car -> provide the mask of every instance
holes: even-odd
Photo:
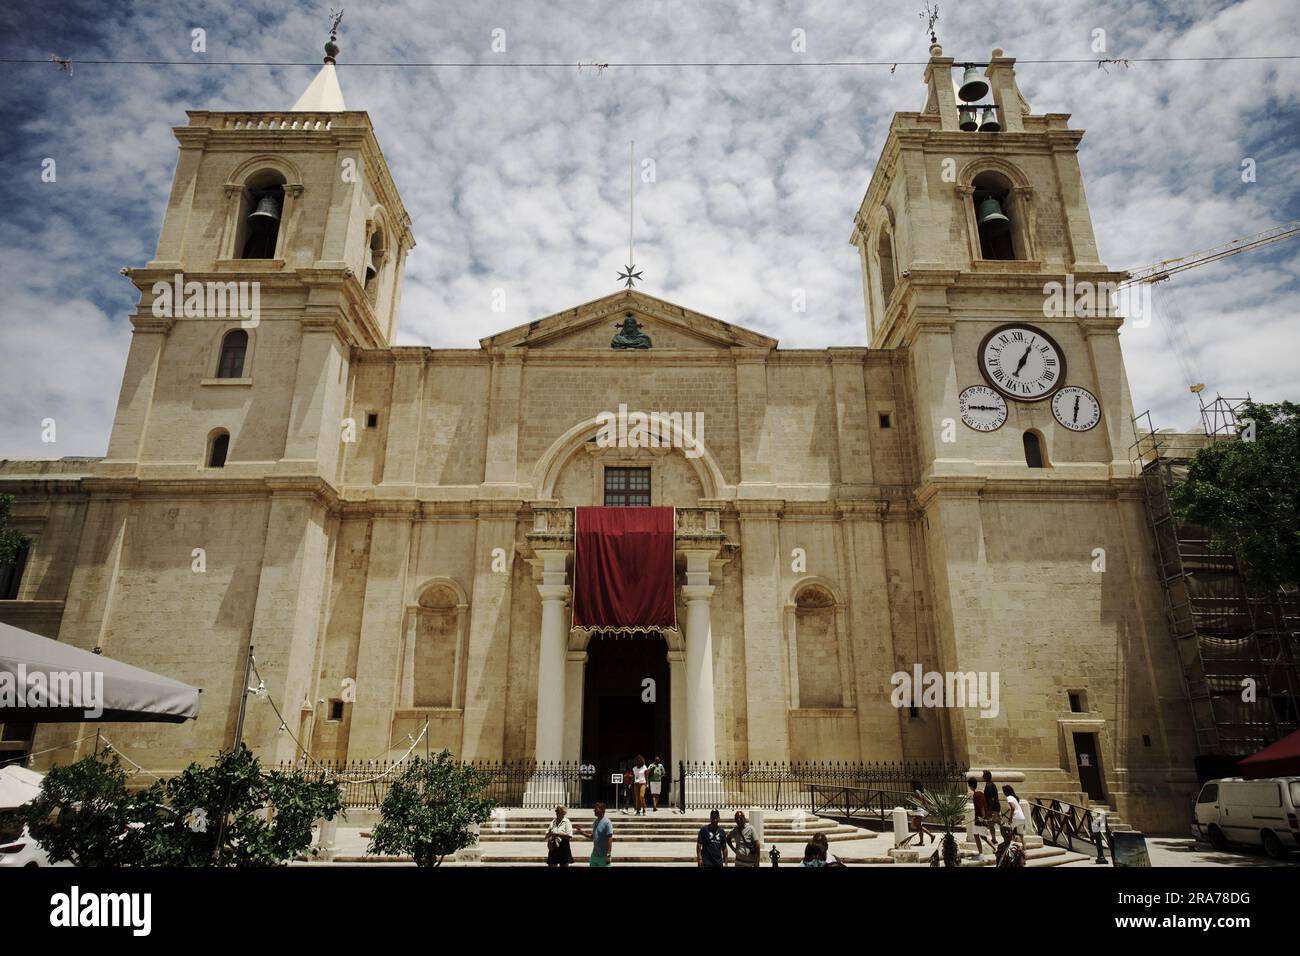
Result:
[[[1300,775],[1254,780],[1224,778],[1206,782],[1197,796],[1192,830],[1197,839],[1210,842],[1216,849],[1225,850],[1235,845],[1262,847],[1271,858],[1283,859],[1289,851],[1300,847]]]
[[[0,868],[45,867],[54,865],[50,861],[46,852],[32,836],[15,811],[0,811]]]

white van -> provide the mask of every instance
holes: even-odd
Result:
[[[1202,787],[1195,805],[1193,831],[1199,840],[1208,840],[1216,849],[1225,850],[1231,845],[1261,846],[1270,857],[1281,858],[1291,849],[1300,848],[1300,775],[1256,780],[1229,778],[1209,781]]]

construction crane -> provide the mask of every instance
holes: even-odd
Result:
[[[1126,278],[1117,284],[1117,289],[1133,289],[1142,285],[1153,287],[1174,275],[1251,250],[1300,235],[1300,220],[1294,220],[1253,235],[1235,239],[1207,249],[1126,271]],[[1173,356],[1192,391],[1198,394],[1205,386],[1197,381],[1189,358],[1190,344],[1172,299],[1166,304],[1172,307],[1158,309],[1165,314],[1165,333]],[[1152,300],[1151,307],[1157,308]]]
[[[1137,269],[1127,270],[1127,278],[1119,283],[1119,287],[1139,283],[1157,283],[1181,272],[1244,252],[1300,235],[1300,220],[1296,220],[1253,235],[1232,240],[1217,246],[1180,257],[1168,259]]]

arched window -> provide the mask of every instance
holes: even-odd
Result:
[[[228,332],[223,339],[217,373],[217,378],[241,378],[243,374],[248,342],[248,333],[242,329],[236,329]]]
[[[1011,184],[1001,173],[986,171],[976,176],[972,183],[974,190],[972,194],[980,243],[980,258],[987,260],[1013,260],[1017,258],[1013,237],[1014,229],[1010,209]]]
[[[378,291],[379,284],[378,279],[385,257],[385,247],[383,231],[377,228],[372,235],[368,246],[366,256],[363,286],[373,301]]]
[[[887,228],[883,228],[878,236],[877,255],[880,272],[882,299],[883,308],[887,311],[895,288],[896,276],[891,234]]]
[[[1046,460],[1043,452],[1041,436],[1035,431],[1030,430],[1023,433],[1023,442],[1026,464],[1032,468],[1046,468]]]
[[[210,439],[207,460],[207,468],[223,468],[226,463],[230,438],[228,431],[221,430],[213,434]]]
[[[246,182],[237,225],[237,234],[234,250],[236,258],[247,259],[271,259],[275,258],[284,208],[285,182],[282,175],[273,171],[267,171],[253,176]]]
[[[798,678],[798,703],[800,708],[841,707],[841,679],[834,597],[824,587],[809,585],[801,590],[795,600],[795,636]]]

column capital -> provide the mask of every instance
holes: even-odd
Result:
[[[538,592],[543,602],[560,601],[566,601],[569,595],[570,589],[567,584],[542,583],[537,585]]]
[[[688,584],[681,587],[681,594],[688,602],[693,603],[698,601],[709,602],[716,589],[713,585]]]

